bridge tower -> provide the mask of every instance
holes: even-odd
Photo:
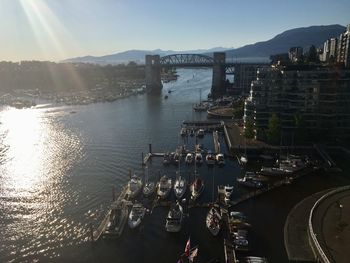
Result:
[[[213,70],[212,83],[211,93],[214,98],[222,95],[225,94],[226,86],[225,87],[226,81],[225,61],[226,57],[225,52],[214,52],[213,56],[214,58]]]
[[[145,60],[145,71],[146,87],[147,91],[152,93],[156,93],[160,92],[162,88],[161,75],[160,56],[158,55],[146,55]]]

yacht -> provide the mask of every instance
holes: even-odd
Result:
[[[220,153],[216,155],[216,161],[218,165],[225,165],[225,162],[224,155]]]
[[[157,195],[162,199],[164,199],[168,197],[170,193],[172,186],[172,180],[165,175],[161,177],[160,180],[157,185]]]
[[[201,164],[203,163],[203,158],[201,153],[199,152],[198,151],[195,155],[195,162],[200,165]]]
[[[221,215],[219,210],[220,208],[216,205],[212,205],[214,206],[210,207],[206,217],[206,226],[210,232],[213,236],[217,236],[219,234],[221,227]]]
[[[196,200],[202,193],[204,190],[204,183],[202,179],[198,178],[196,178],[194,182],[191,184],[190,188],[191,194],[191,198],[192,200]]]
[[[210,151],[209,150],[206,156],[206,159],[207,165],[214,165],[216,160],[215,157],[215,155]]]
[[[170,164],[171,162],[171,157],[169,153],[165,153],[163,157],[163,164],[166,165]]]
[[[224,186],[225,201],[227,201],[225,202],[229,201],[231,196],[233,192],[233,186],[225,185],[227,186]]]
[[[246,155],[242,155],[240,158],[240,162],[243,164],[246,164],[248,161],[248,159]]]
[[[205,133],[204,129],[199,129],[197,132],[197,137],[201,137],[200,138],[204,137]]]
[[[186,128],[181,128],[180,135],[184,137],[185,136],[187,136],[187,132]]]
[[[185,193],[186,193],[187,185],[186,179],[180,176],[175,180],[174,187],[174,192],[177,199],[181,200]]]
[[[108,214],[107,215],[107,219],[105,227],[103,232],[103,236],[111,238],[115,238],[119,237],[122,233],[123,232],[128,215],[128,209],[124,202],[116,202],[112,203],[111,208]]]
[[[131,178],[127,185],[127,194],[130,198],[134,198],[141,192],[142,186],[142,181],[140,177],[136,176],[136,174],[134,174]]]
[[[186,165],[187,164],[192,164],[193,160],[193,156],[192,153],[188,153],[185,158]]]
[[[146,182],[143,188],[143,194],[145,197],[149,197],[150,196],[154,193],[156,188],[156,184],[153,182],[149,181],[147,182]]]
[[[181,205],[180,205],[178,201],[176,204],[171,207],[169,211],[166,219],[166,223],[165,227],[167,232],[178,232],[181,230],[183,218],[183,209]]]
[[[146,210],[146,209],[142,204],[138,203],[137,203],[132,206],[128,219],[128,224],[131,229],[133,229],[139,226],[141,223],[145,214]]]

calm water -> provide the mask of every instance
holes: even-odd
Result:
[[[183,120],[197,120],[207,118],[205,113],[192,113],[192,104],[198,102],[200,88],[204,99],[208,93],[211,85],[211,71],[206,69],[192,70],[178,70],[180,76],[177,82],[165,84],[162,96],[155,97],[143,95],[123,99],[113,103],[103,103],[84,106],[62,106],[42,105],[34,109],[21,109],[3,108],[0,113],[0,262],[16,261],[119,262],[175,262],[183,251],[187,238],[191,236],[192,244],[200,247],[198,261],[205,262],[215,258],[223,261],[222,238],[213,238],[205,228],[205,209],[192,209],[181,232],[177,234],[168,234],[164,228],[167,208],[158,208],[150,215],[145,218],[145,223],[141,229],[135,232],[126,228],[120,240],[112,241],[103,240],[93,245],[89,242],[89,224],[97,226],[111,202],[113,185],[119,191],[127,182],[129,168],[141,175],[147,172],[152,180],[157,180],[159,171],[175,178],[175,167],[163,167],[160,160],[156,160],[148,168],[148,172],[142,169],[141,164],[141,152],[148,152],[148,143],[152,143],[154,151],[173,151],[177,145],[183,143],[179,137],[179,129]],[[282,224],[289,207],[311,191],[302,186],[291,186],[288,190],[295,197],[284,210],[280,208],[284,201],[271,194],[261,201],[262,205],[249,202],[239,208],[249,215],[256,226],[253,233],[255,249],[252,254],[261,256],[268,255],[273,263],[286,261],[280,230],[273,224]],[[236,162],[228,159],[225,168],[215,168],[209,171],[205,164],[198,169],[206,184],[206,189],[201,201],[211,201],[213,197],[213,185],[226,183],[235,184],[235,178],[240,175],[241,171]],[[325,179],[317,179],[318,183],[313,183],[313,192],[335,181],[329,177]],[[207,149],[213,149],[212,136],[206,135],[202,142]],[[193,167],[183,167],[181,171],[185,174],[192,171]],[[169,89],[173,91],[166,101],[163,97]],[[195,140],[191,137],[187,143],[192,148]],[[237,188],[236,196],[245,191]],[[311,178],[304,180],[315,181]],[[279,244],[273,243],[279,240]]]

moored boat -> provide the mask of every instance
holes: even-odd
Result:
[[[182,199],[182,198],[186,192],[187,188],[187,184],[186,179],[180,176],[175,180],[174,187],[174,192],[177,199]]]
[[[224,155],[220,153],[216,155],[216,161],[218,165],[225,165],[225,162]]]
[[[199,129],[197,132],[197,137],[201,138],[204,137],[205,133],[204,129]]]
[[[262,188],[263,186],[263,184],[259,181],[258,181],[253,178],[248,177],[245,177],[241,178],[237,178],[237,182],[242,185],[253,188]]]
[[[172,186],[172,180],[165,175],[161,177],[160,180],[157,185],[157,195],[162,199],[164,199],[168,197],[170,193]]]
[[[207,165],[214,165],[216,160],[215,155],[210,151],[209,150],[206,156],[206,161]]]
[[[143,194],[145,197],[149,197],[150,196],[154,193],[156,188],[156,184],[153,182],[149,181],[145,183],[143,189]]]
[[[141,203],[137,203],[132,206],[128,219],[128,224],[131,229],[133,229],[139,226],[141,223],[145,214],[146,210],[146,209]]]
[[[136,174],[134,174],[131,178],[127,185],[127,194],[130,198],[134,198],[141,192],[142,186],[142,181],[140,177],[136,176]]]
[[[200,178],[196,178],[193,183],[192,183],[190,187],[191,193],[191,199],[194,200],[198,199],[198,198],[202,193],[204,190],[204,183],[202,179]]]
[[[219,209],[220,209],[218,206],[214,205],[210,207],[206,217],[206,226],[207,228],[213,236],[217,236],[219,234],[221,227],[221,215]]]
[[[171,207],[167,215],[165,228],[167,232],[178,232],[181,230],[183,218],[183,209],[179,202],[176,202],[176,204],[172,206]]]
[[[197,165],[199,165],[203,163],[203,158],[201,153],[199,152],[198,151],[195,155],[195,161]]]
[[[123,232],[128,215],[128,209],[124,202],[116,202],[112,203],[111,208],[107,216],[108,216],[108,220],[103,231],[103,236],[106,237],[111,238],[115,238],[119,237],[122,233]]]
[[[187,129],[183,127],[182,129],[181,127],[180,135],[184,137],[185,136],[187,136]]]
[[[187,164],[192,164],[193,160],[193,154],[192,153],[188,153],[185,158],[186,165]]]

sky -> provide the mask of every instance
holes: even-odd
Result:
[[[269,39],[282,32],[289,29],[314,25],[340,24],[345,26],[350,23],[350,0],[344,0],[243,0],[109,0],[0,0],[0,61],[41,60],[57,61],[68,58],[88,55],[101,56],[132,49],[151,50],[158,49],[179,51],[183,50],[204,49],[215,47],[237,47]]]

